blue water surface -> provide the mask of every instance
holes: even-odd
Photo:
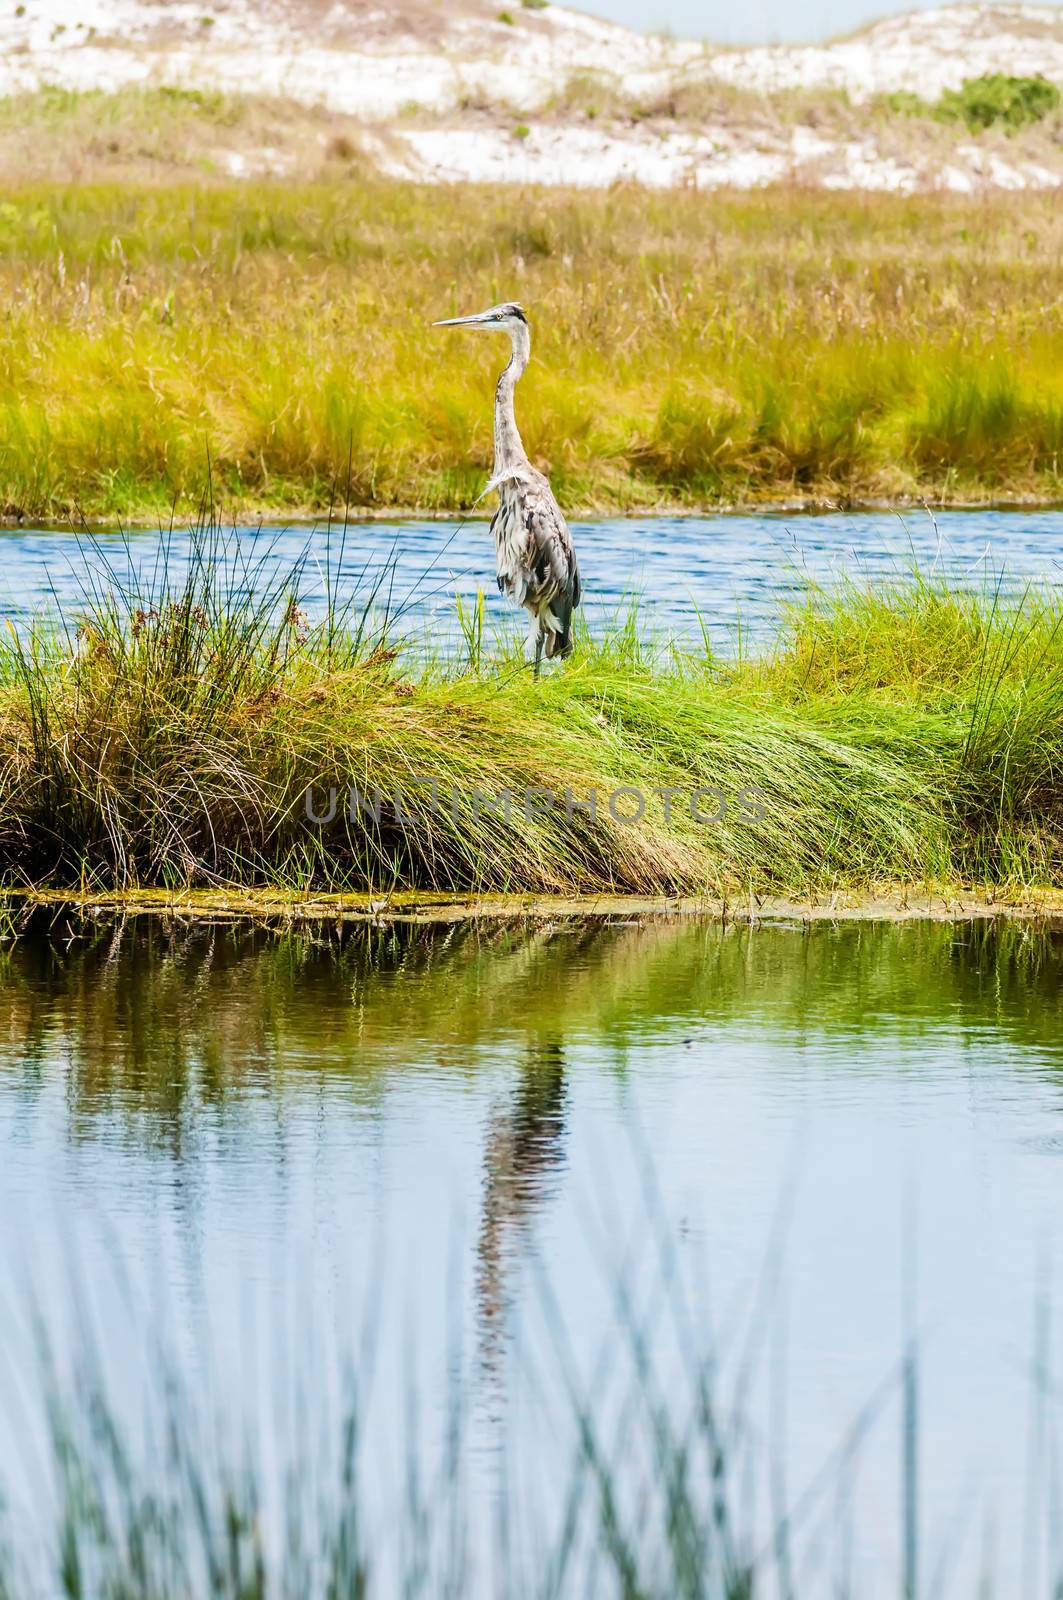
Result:
[[[902,580],[916,568],[925,576],[943,576],[960,589],[1013,592],[1030,584],[1058,584],[1063,576],[1063,510],[941,512],[723,515],[708,517],[636,517],[574,524],[573,531],[584,581],[586,621],[593,631],[624,615],[637,597],[640,629],[647,636],[698,643],[707,628],[716,651],[764,642],[776,631],[782,609],[812,582],[830,588],[847,579],[868,584]],[[495,588],[493,551],[487,520],[455,521],[356,522],[348,526],[242,527],[222,536],[212,552],[234,594],[281,589],[297,567],[300,598],[310,616],[322,614],[329,593],[359,613],[368,605],[378,626],[387,615],[391,634],[446,644],[460,637],[457,599],[468,608],[482,589],[488,635],[521,626],[519,616]],[[73,617],[86,608],[86,595],[116,587],[156,592],[164,571],[172,585],[182,581],[196,548],[188,530],[96,533],[25,529],[0,534],[0,614],[20,624],[45,608]]]

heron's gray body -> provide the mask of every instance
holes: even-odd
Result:
[[[530,635],[540,651],[544,642],[547,657],[566,656],[572,650],[572,615],[580,599],[580,578],[569,531],[545,478],[537,473],[499,484],[500,504],[492,523],[496,549],[497,582],[500,590],[529,613]]]
[[[547,657],[566,656],[572,651],[572,617],[581,597],[580,577],[571,535],[546,477],[530,464],[516,426],[513,393],[530,357],[530,334],[522,309],[512,302],[470,318],[453,318],[453,322],[494,328],[510,332],[512,355],[496,388],[494,428],[494,471],[488,487],[499,490],[500,504],[491,525],[495,545],[498,588],[529,614],[529,644],[533,649],[537,673],[544,646]]]

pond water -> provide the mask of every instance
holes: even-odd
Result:
[[[916,566],[965,588],[993,592],[1003,571],[1013,589],[1029,581],[1059,583],[1063,575],[1063,511],[925,512],[816,515],[734,515],[705,518],[629,518],[573,525],[585,588],[585,616],[594,630],[626,613],[632,596],[639,597],[640,626],[648,633],[700,642],[702,626],[709,628],[716,650],[734,649],[740,635],[755,643],[771,636],[783,604],[812,580],[829,586],[845,574],[863,581],[902,578]],[[301,565],[300,588],[311,612],[320,611],[328,586],[339,599],[375,594],[377,613],[389,611],[393,634],[446,642],[457,636],[455,594],[467,604],[484,589],[488,632],[514,626],[513,610],[495,591],[493,553],[486,521],[355,523],[348,528],[243,528],[219,555],[235,589],[266,586]],[[45,606],[75,614],[84,604],[86,586],[154,584],[164,558],[175,581],[186,568],[192,546],[187,532],[80,535],[58,531],[22,530],[0,534],[3,575],[0,614],[18,622]]]
[[[466,1594],[501,1595],[498,1558],[538,1574],[556,1538],[577,1439],[570,1385],[577,1381],[612,1448],[619,1495],[637,1498],[648,1463],[644,1439],[620,1427],[635,1357],[627,1317],[646,1327],[648,1361],[668,1405],[688,1405],[681,1325],[700,1355],[715,1350],[726,1407],[746,1419],[736,1514],[755,1542],[790,1505],[797,1594],[897,1595],[902,1557],[903,1461],[915,1490],[920,1593],[995,1593],[1044,1592],[1058,1534],[1052,1287],[1063,1282],[1063,935],[1018,926],[849,924],[734,928],[689,921],[298,932],[148,919],[80,924],[62,914],[6,945],[0,966],[0,1471],[16,1545],[32,1565],[52,1498],[42,1441],[31,1304],[42,1312],[61,1375],[92,1348],[117,1413],[133,1427],[137,1460],[153,1447],[139,1427],[159,1379],[156,1336],[202,1406],[279,1474],[296,1446],[329,1450],[345,1366],[361,1370],[372,1324],[373,1373],[361,1434],[378,1545],[399,1548],[387,1505],[408,1492],[411,1460],[432,1476],[457,1392],[463,1417],[460,1451],[472,1513]],[[497,1511],[508,1495],[521,1514],[508,1523]],[[784,1592],[770,1570],[759,1593]],[[578,1581],[570,1593],[616,1592]]]

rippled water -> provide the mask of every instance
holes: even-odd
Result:
[[[593,628],[624,612],[631,596],[639,596],[644,628],[662,635],[699,639],[702,622],[711,629],[717,649],[734,645],[740,629],[753,641],[770,635],[781,605],[810,578],[829,585],[845,574],[867,579],[904,575],[915,563],[968,588],[994,588],[1002,570],[1014,586],[1029,580],[1058,583],[1063,575],[1063,511],[926,513],[850,513],[819,516],[743,515],[680,519],[635,517],[573,526],[585,584],[587,618]],[[376,588],[379,605],[386,601],[400,633],[446,638],[455,634],[455,594],[471,600],[480,586],[486,593],[488,627],[510,627],[514,612],[495,592],[493,555],[487,522],[354,523],[347,531],[267,528],[240,530],[240,562],[253,568],[260,585],[304,560],[303,588],[312,609],[321,608],[326,568],[340,597]],[[86,562],[102,585],[108,584],[107,565],[123,583],[135,572],[149,579],[160,560],[160,534],[99,534],[89,547],[84,537],[61,532],[27,530],[0,534],[4,579],[0,613],[19,620],[44,605],[75,612],[84,594]],[[187,534],[177,533],[169,541],[170,570],[179,575],[190,548]]]
[[[198,1393],[229,1416],[235,1438],[250,1415],[266,1459],[282,1459],[293,1433],[328,1434],[341,1366],[359,1358],[367,1319],[375,1328],[374,1402],[365,1433],[374,1484],[403,1483],[412,1415],[427,1442],[439,1438],[455,1380],[468,1415],[469,1468],[488,1545],[501,1478],[517,1473],[527,1515],[555,1519],[574,1439],[556,1325],[605,1412],[622,1359],[615,1282],[633,1272],[668,1382],[669,1294],[657,1273],[660,1237],[673,1239],[699,1339],[717,1346],[754,1425],[754,1500],[763,1501],[771,1459],[781,1459],[789,1501],[827,1470],[826,1487],[798,1525],[813,1594],[830,1592],[850,1524],[855,1593],[898,1593],[901,1405],[896,1378],[909,1313],[918,1333],[918,1496],[925,1573],[939,1560],[966,1580],[990,1567],[999,1594],[1019,1593],[1026,1511],[1054,1480],[1033,1419],[1055,1440],[1055,1409],[1030,1379],[1037,1305],[1063,1282],[1063,938],[1023,927],[851,925],[738,929],[685,922],[300,934],[140,920],[83,927],[62,916],[30,928],[0,963],[0,1280],[6,1351],[0,1374],[0,1475],[25,1542],[48,1500],[35,1413],[29,1295],[44,1310],[62,1366],[82,1353],[91,1326],[119,1408],[136,1416],[154,1376],[149,1330],[162,1330]],[[877,1395],[852,1455],[837,1454],[849,1428]],[[1061,1342],[1052,1329],[1037,1354],[1044,1368]],[[466,1592],[497,1593],[482,1576]]]

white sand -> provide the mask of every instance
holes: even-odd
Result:
[[[21,18],[12,0],[3,0],[0,15],[0,94],[54,85],[72,89],[114,89],[136,82],[268,94],[353,114],[378,127],[414,104],[436,115],[435,126],[396,127],[381,159],[396,174],[438,181],[489,181],[600,186],[626,180],[661,187],[679,184],[755,186],[790,176],[825,187],[896,190],[1050,187],[1063,182],[1063,167],[1005,158],[972,142],[955,147],[946,166],[897,159],[868,140],[834,139],[809,127],[733,126],[661,133],[642,125],[599,130],[592,124],[534,126],[534,111],[576,71],[611,78],[633,96],[653,93],[683,75],[701,75],[742,88],[773,90],[795,87],[844,89],[855,102],[879,91],[908,88],[928,97],[985,71],[1041,72],[1063,83],[1063,11],[1028,5],[956,6],[886,20],[847,40],[816,46],[714,51],[697,44],[654,40],[560,7],[532,11],[511,0],[513,25],[500,22],[492,5],[470,0],[465,13],[438,6],[415,24],[400,5],[370,7],[364,0],[306,7],[282,0],[26,0]],[[520,109],[531,125],[527,138],[461,111],[469,96]],[[246,163],[247,171],[269,169],[266,161]]]
[[[755,139],[741,129],[657,135],[636,129],[622,136],[576,127],[546,125],[519,139],[504,130],[449,127],[403,131],[379,160],[392,175],[438,182],[503,182],[600,187],[628,179],[652,187],[753,188],[786,178],[829,189],[859,189],[908,193],[920,190],[946,190],[964,193],[995,187],[1012,189],[1056,187],[1063,183],[1063,173],[1032,163],[1010,163],[973,145],[960,147],[955,154],[964,161],[941,166],[927,161],[906,163],[876,149],[872,141],[831,140],[803,126],[773,138],[760,132]]]
[[[952,6],[885,19],[849,39],[818,46],[753,48],[718,54],[712,62],[713,74],[739,87],[766,89],[825,87],[844,90],[857,102],[877,93],[907,89],[933,100],[946,87],[958,87],[965,79],[999,71],[1025,76],[1040,73],[1063,83],[1063,13],[1054,7],[1006,5]]]

